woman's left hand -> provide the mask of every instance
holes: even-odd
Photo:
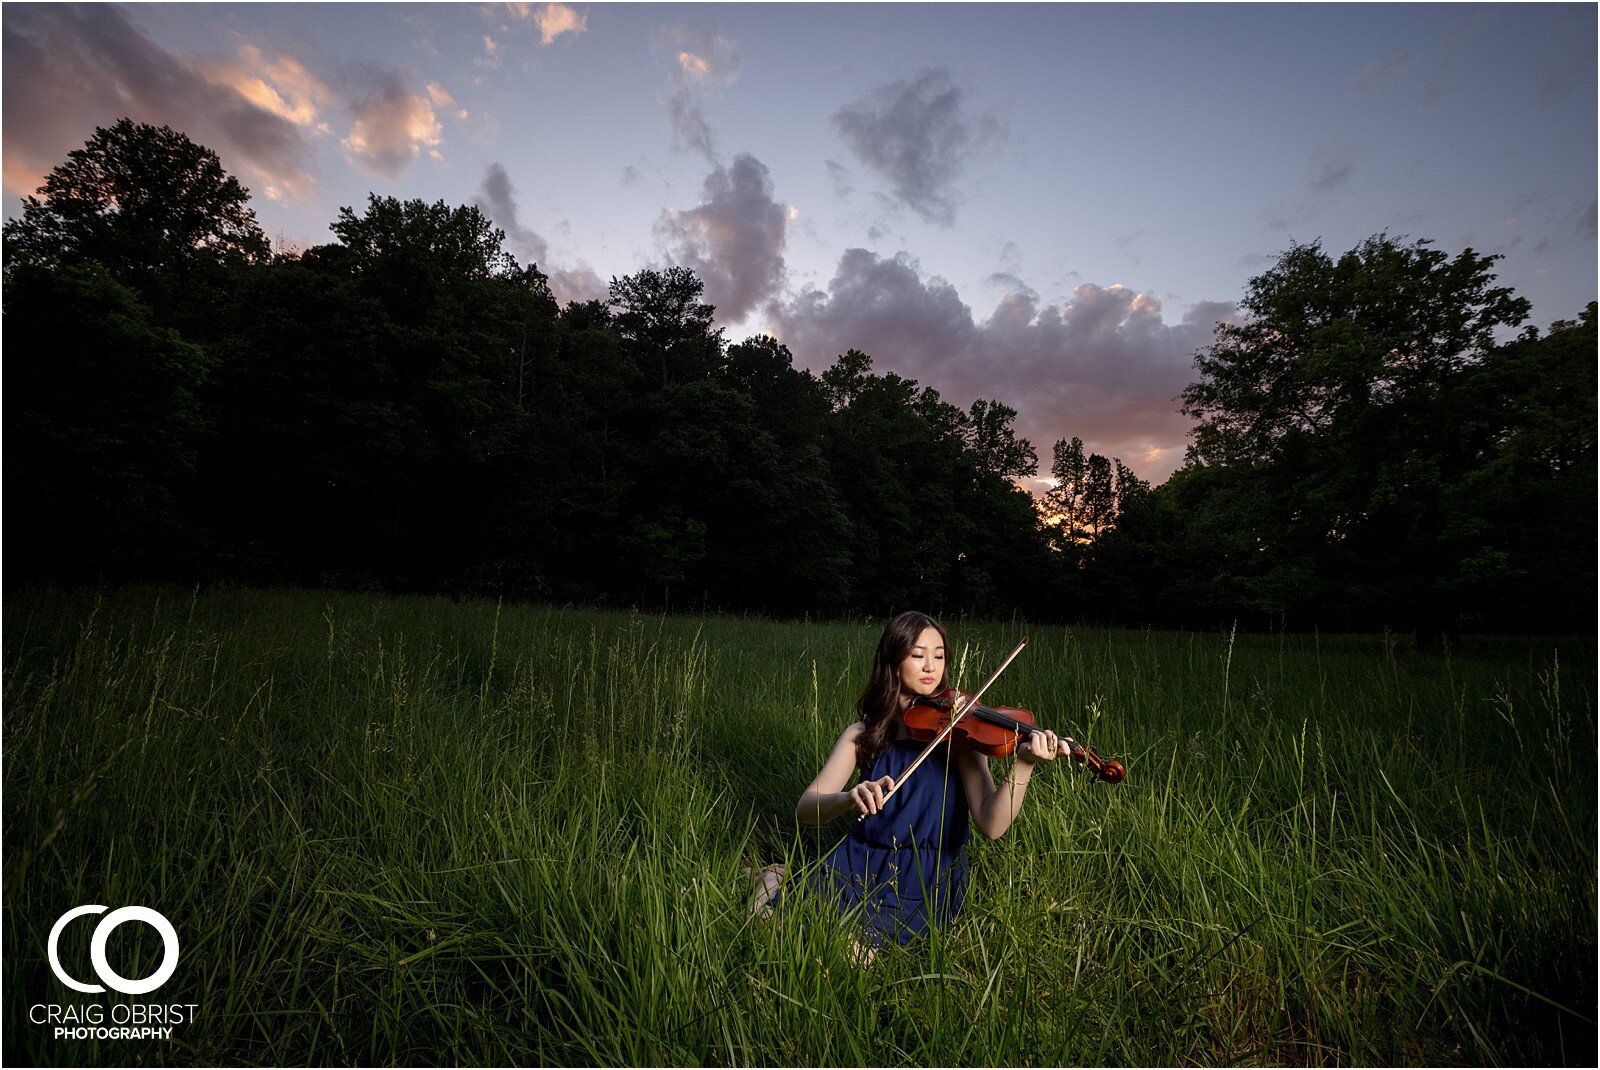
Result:
[[[1035,730],[1024,745],[1018,748],[1016,753],[1020,759],[1031,764],[1038,761],[1046,761],[1071,754],[1069,737],[1059,736],[1048,730]]]

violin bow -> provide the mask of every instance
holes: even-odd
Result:
[[[983,693],[1000,675],[1028,643],[1028,639],[1025,635],[1014,649],[994,671],[991,675],[951,719],[942,731],[931,741],[893,784],[883,798],[885,804],[889,799],[938,745],[945,740],[956,725],[968,712],[976,706]],[[863,820],[869,815],[861,814],[857,820]]]

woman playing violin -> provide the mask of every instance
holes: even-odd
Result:
[[[822,825],[846,814],[857,815],[846,838],[820,862],[812,887],[836,900],[843,911],[859,908],[872,946],[891,940],[903,944],[951,921],[963,906],[967,882],[966,842],[971,824],[991,840],[1001,837],[1011,826],[1022,805],[1035,763],[1070,754],[1070,741],[1045,730],[1034,731],[1016,746],[1017,761],[998,785],[983,754],[942,742],[899,789],[891,790],[925,745],[908,737],[902,716],[915,700],[944,690],[948,639],[943,627],[923,613],[905,612],[890,620],[880,639],[868,683],[856,705],[861,719],[844,730],[821,770],[799,799],[795,816],[801,824]],[[769,912],[779,899],[784,869],[776,865],[765,870],[753,910]],[[853,772],[860,770],[862,779],[849,788]]]

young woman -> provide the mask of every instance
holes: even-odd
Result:
[[[818,866],[809,883],[845,910],[860,908],[867,939],[875,947],[890,939],[903,944],[951,921],[963,906],[967,882],[966,842],[971,824],[991,840],[1004,835],[1020,810],[1035,763],[1069,754],[1067,739],[1039,730],[1017,748],[1017,759],[1005,780],[996,785],[985,756],[943,743],[886,802],[886,794],[926,744],[906,737],[901,715],[917,696],[933,695],[944,689],[948,639],[941,625],[922,613],[906,612],[890,620],[881,636],[868,683],[856,706],[862,719],[845,729],[819,773],[801,796],[795,812],[800,824],[821,825],[848,814],[852,819],[848,835]],[[779,899],[784,868],[775,865],[763,872],[753,911],[769,912]],[[863,772],[860,781],[846,791],[855,770]]]

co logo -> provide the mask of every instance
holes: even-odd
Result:
[[[118,992],[130,995],[147,993],[159,987],[167,981],[176,969],[179,950],[176,932],[170,922],[159,912],[143,906],[126,906],[110,912],[96,925],[91,942],[91,959],[95,972],[105,985]],[[152,926],[162,937],[164,952],[160,967],[146,978],[134,980],[123,977],[110,967],[106,957],[106,946],[111,932],[125,922],[140,921]],[[58,950],[59,937],[67,924],[81,915],[105,913],[107,907],[100,905],[83,905],[66,912],[55,923],[49,935],[48,954],[52,970],[63,984],[76,991],[86,993],[100,993],[106,990],[102,985],[85,983],[70,977],[60,965]]]

